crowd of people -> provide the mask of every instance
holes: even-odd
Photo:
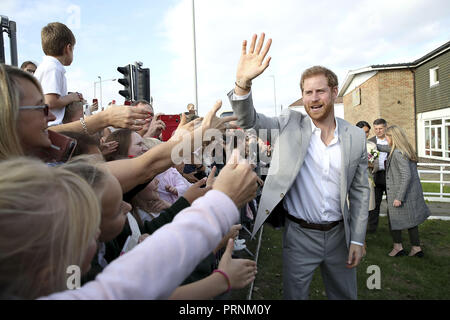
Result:
[[[84,98],[80,92],[68,93],[64,67],[72,64],[76,40],[71,30],[61,23],[49,23],[41,32],[42,48],[46,56],[40,65],[26,60],[21,69],[0,64],[0,297],[8,299],[212,299],[232,290],[245,287],[255,279],[257,269],[255,261],[233,257],[235,240],[243,226],[250,223],[254,235],[272,211],[281,213],[285,224],[283,243],[283,277],[285,299],[306,299],[313,272],[320,265],[329,298],[356,299],[356,268],[364,253],[366,226],[371,232],[376,229],[382,193],[387,191],[389,218],[394,244],[391,256],[404,255],[400,230],[408,228],[413,246],[410,255],[422,256],[417,226],[429,216],[418,178],[415,153],[401,128],[392,126],[376,137],[373,148],[382,152],[375,161],[368,161],[369,150],[365,143],[371,126],[365,121],[354,126],[334,116],[334,103],[337,93],[337,78],[332,71],[322,67],[313,67],[302,73],[301,88],[308,116],[291,111],[276,118],[270,118],[256,112],[251,99],[251,82],[269,66],[271,39],[264,45],[264,33],[257,44],[255,35],[248,51],[244,41],[234,89],[228,95],[236,116],[220,118],[215,115],[222,105],[219,100],[204,117],[198,118],[191,103],[169,141],[159,139],[166,126],[148,100],[135,101],[131,106],[112,105],[102,111],[94,104],[88,111],[83,108]],[[274,147],[253,132],[259,129],[278,129],[280,134]],[[69,290],[67,269],[78,266],[82,276],[78,290]],[[210,130],[221,133],[213,139],[205,137]],[[23,232],[25,225],[31,227],[32,233]],[[241,152],[235,148],[237,144],[245,146]],[[370,202],[370,180],[374,186]],[[373,125],[387,125],[379,119]],[[202,144],[195,143],[200,135]]]

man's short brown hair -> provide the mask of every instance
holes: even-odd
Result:
[[[62,56],[64,53],[64,48],[70,43],[73,47],[76,42],[75,37],[70,29],[65,25],[58,22],[50,23],[42,29],[41,34],[42,47],[44,52],[47,56]]]
[[[314,66],[312,67],[307,69],[302,73],[300,84],[301,90],[303,93],[303,87],[305,79],[309,78],[316,75],[323,75],[327,78],[328,82],[328,86],[331,88],[337,87],[338,85],[338,79],[335,73],[327,68],[326,68],[322,66]]]

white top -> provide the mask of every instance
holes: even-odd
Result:
[[[178,213],[173,222],[165,225],[159,229],[132,250],[113,261],[97,276],[95,280],[87,283],[78,290],[68,290],[47,296],[39,299],[85,299],[89,300],[108,299],[167,299],[170,295],[195,268],[199,262],[215,248],[222,238],[239,219],[239,212],[233,201],[221,191],[211,190],[204,196],[193,202],[192,206],[185,209]]]
[[[379,151],[381,152],[380,153],[378,160],[379,162],[379,170],[385,170],[385,168],[384,164],[386,159],[387,159],[388,153]],[[377,144],[384,145],[388,145],[386,138],[384,139],[379,139],[377,136],[376,138]]]
[[[67,89],[67,83],[65,75],[66,71],[64,67],[60,61],[54,57],[50,56],[44,56],[42,63],[38,67],[33,75],[40,81],[44,94],[56,94],[62,97],[66,96],[68,94]],[[49,122],[49,126],[61,124],[64,116],[65,111],[65,107],[58,109],[51,109],[51,112],[56,116],[56,120]]]
[[[321,129],[317,128],[311,120],[312,134],[307,153],[302,166],[296,179],[286,195],[284,202],[285,209],[292,215],[308,222],[322,224],[342,220],[340,200],[341,156],[341,150],[338,135],[338,124],[336,120],[336,128],[334,132],[334,137],[330,144],[326,146],[321,139]]]

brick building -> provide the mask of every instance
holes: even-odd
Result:
[[[384,118],[390,124],[395,124],[405,129],[409,140],[416,149],[422,161],[444,160],[450,162],[450,41],[414,62],[385,65],[374,65],[349,72],[341,89],[338,96],[343,98],[345,119],[351,123],[355,123],[361,120],[371,123],[378,118]]]

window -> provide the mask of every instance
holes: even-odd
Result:
[[[439,67],[435,67],[430,69],[430,87],[435,86],[439,84]]]
[[[426,120],[424,121],[425,153],[426,156],[437,157],[445,159],[450,159],[450,118],[444,119],[438,119]]]
[[[358,88],[357,89],[353,91],[352,96],[352,107],[354,107],[361,104],[361,90],[362,89]]]

